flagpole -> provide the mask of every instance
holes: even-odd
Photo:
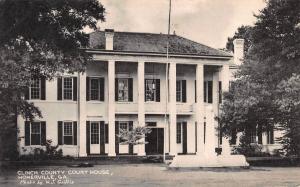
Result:
[[[166,89],[164,90],[167,90],[166,95],[166,100],[165,117],[164,115],[165,121],[165,127],[167,127],[168,127],[168,131],[169,131],[168,135],[170,136],[170,130],[169,132],[170,126],[169,128],[170,124],[169,124],[167,119],[168,107],[168,97],[169,93],[168,78],[169,54],[169,40],[170,30],[171,16],[171,12],[172,0],[169,0],[169,6],[168,21],[168,25],[167,42],[166,61],[166,75],[165,79],[166,83]],[[164,146],[163,161],[165,164],[166,158],[166,128],[165,128],[164,133]],[[170,146],[170,141],[169,144]]]

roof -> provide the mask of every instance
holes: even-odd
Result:
[[[166,53],[167,39],[168,36],[165,34],[143,33],[129,32],[114,32],[113,47],[114,51],[128,52],[149,53],[155,53],[164,54]],[[174,34],[169,36],[169,54],[184,55],[207,56],[214,56],[231,57],[232,55],[224,51],[215,49],[199,43],[193,41]],[[90,34],[90,48],[94,49],[105,50],[105,31],[97,31]]]

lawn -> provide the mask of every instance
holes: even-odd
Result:
[[[252,167],[249,169],[191,169],[168,170],[163,164],[125,164],[117,165],[99,165],[89,168],[74,168],[57,166],[28,168],[24,169],[1,169],[0,186],[42,186],[56,186],[63,183],[71,184],[67,186],[97,186],[101,187],[128,186],[139,187],[144,186],[148,187],[161,186],[186,186],[190,187],[195,186],[203,186],[207,187],[214,186],[260,186],[300,186],[300,167]],[[30,179],[24,180],[18,177],[32,174],[39,177],[43,176],[47,178],[48,177],[54,176],[54,184],[50,184],[52,179],[40,179],[40,184],[33,184],[23,185],[19,184]],[[36,179],[31,181],[37,182],[39,180]],[[49,184],[45,184],[47,180]]]

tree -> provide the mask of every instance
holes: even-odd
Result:
[[[47,79],[51,79],[58,74],[66,71],[71,73],[83,70],[85,65],[90,58],[82,49],[88,47],[88,36],[83,30],[86,26],[96,30],[97,20],[104,21],[105,8],[96,0],[87,0],[83,1],[77,0],[62,0],[58,1],[46,0],[41,1],[35,0],[2,0],[0,3],[0,85],[0,127],[5,128],[10,125],[16,130],[16,119],[18,115],[31,120],[36,117],[41,117],[42,115],[38,108],[24,100],[24,94],[34,77],[44,77]],[[1,132],[1,137],[2,141],[8,136],[13,137],[11,134],[5,135]]]
[[[130,145],[147,144],[148,142],[142,140],[146,137],[147,133],[148,135],[151,131],[151,129],[147,127],[134,127],[133,129],[129,130],[120,129],[120,131],[118,135],[117,136],[122,140],[121,144]]]
[[[287,110],[285,104],[287,98],[293,98],[292,101],[297,103],[297,98],[293,97],[289,91],[299,83],[298,75],[300,74],[300,31],[299,27],[300,19],[300,1],[296,0],[269,0],[266,7],[256,16],[257,20],[250,33],[251,45],[246,56],[244,64],[241,66],[236,75],[237,80],[233,84],[235,87],[225,94],[225,100],[222,109],[223,113],[220,117],[220,122],[223,126],[223,130],[228,136],[232,130],[236,130],[240,132],[251,126],[257,126],[264,131],[273,126],[279,129],[285,129],[284,141],[280,141],[284,144],[285,151],[293,150],[293,154],[300,155],[298,151],[300,147],[295,147],[295,142],[299,142],[300,131],[297,125],[300,122],[296,120],[300,118],[297,107]]]

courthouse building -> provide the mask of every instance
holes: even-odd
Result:
[[[165,153],[172,155],[215,154],[215,148],[222,147],[229,140],[219,137],[218,124],[214,117],[219,115],[219,106],[222,101],[222,92],[227,91],[232,77],[232,72],[243,58],[243,40],[235,40],[235,55],[209,47],[174,34],[169,36],[169,58],[166,57],[168,36],[164,34],[118,32],[111,30],[94,32],[90,34],[90,47],[85,51],[93,56],[92,62],[88,63],[84,73],[68,74],[59,75],[49,82],[42,79],[35,79],[26,94],[25,98],[34,103],[42,112],[43,118],[30,122],[19,116],[18,120],[19,136],[21,140],[19,144],[20,152],[26,154],[36,147],[41,147],[46,140],[52,140],[54,145],[59,144],[63,151],[63,154],[78,157],[85,157],[91,155],[102,155],[113,156],[125,154],[142,156],[147,155],[156,155]],[[146,138],[147,145],[124,145],[118,136],[120,129],[131,129],[136,126],[147,126],[153,130]],[[264,143],[273,143],[269,135],[269,142],[264,135]]]

